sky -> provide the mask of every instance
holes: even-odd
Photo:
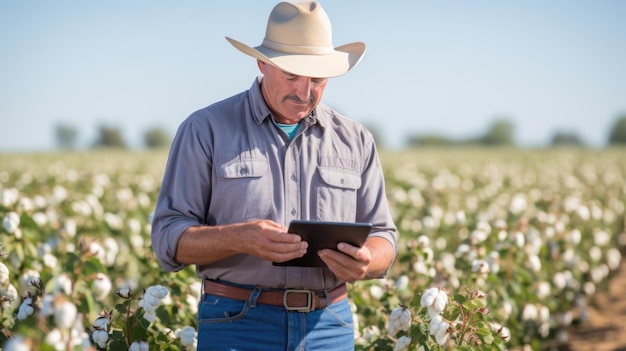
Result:
[[[400,148],[410,135],[437,134],[452,138],[469,138],[483,134],[494,120],[505,118],[514,124],[516,144],[529,147],[547,145],[555,132],[575,133],[590,146],[603,147],[617,118],[626,113],[626,0],[583,1],[579,0],[487,0],[321,1],[331,20],[334,46],[362,40],[368,47],[362,62],[346,75],[330,79],[322,101],[349,117],[377,130],[385,147]],[[78,146],[87,147],[95,141],[99,126],[120,128],[127,143],[134,148],[142,147],[145,130],[155,127],[164,128],[173,135],[179,124],[192,112],[249,88],[259,72],[254,59],[238,51],[225,40],[225,35],[255,47],[262,42],[268,15],[277,1],[132,0],[90,1],[68,0],[4,0],[0,2],[0,152],[53,150],[56,145],[54,130],[57,125],[73,125],[78,132]]]

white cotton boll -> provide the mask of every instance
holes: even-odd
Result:
[[[594,240],[595,245],[601,246],[605,246],[609,244],[611,239],[610,234],[603,230],[598,230],[595,230],[593,234]]]
[[[31,341],[27,340],[20,336],[14,336],[14,337],[10,339],[4,344],[3,349],[5,351],[30,351],[31,349]]]
[[[32,298],[26,298],[22,303],[19,308],[19,310],[17,315],[17,319],[20,320],[24,320],[30,316],[34,313],[34,308],[32,304]]]
[[[526,266],[528,268],[533,272],[537,272],[541,271],[542,265],[541,261],[539,257],[535,255],[533,255],[528,257],[528,260]]]
[[[116,292],[119,296],[124,298],[128,298],[131,296],[132,292],[132,291],[130,288],[126,287],[124,288],[122,288]]]
[[[20,295],[25,296],[29,293],[32,295],[36,295],[37,289],[32,283],[40,280],[40,276],[38,272],[34,270],[28,269],[22,273],[19,279],[19,289]]]
[[[428,308],[429,315],[432,317],[437,315],[443,312],[448,302],[448,298],[446,290],[440,288],[434,287],[426,290],[423,294],[420,301],[420,306]]]
[[[397,279],[396,284],[396,289],[397,291],[401,291],[407,289],[409,285],[409,277],[406,275],[402,275]]]
[[[488,236],[488,232],[486,232],[482,230],[476,229],[470,234],[469,240],[472,244],[476,244],[481,243],[486,240]]]
[[[141,224],[139,220],[135,218],[132,218],[128,220],[127,225],[129,229],[131,234],[135,235],[139,235],[141,231]]]
[[[4,263],[0,262],[0,286],[2,287],[6,287],[9,282],[10,272],[8,268]]]
[[[72,282],[68,275],[64,273],[61,273],[55,280],[53,291],[53,293],[62,293],[66,295],[71,295],[72,289]]]
[[[589,255],[592,262],[599,262],[602,258],[602,251],[599,247],[595,246],[594,246],[589,249]]]
[[[576,246],[581,242],[582,238],[582,234],[579,229],[574,229],[567,233],[567,234],[565,238],[567,242],[573,246]]]
[[[202,290],[202,284],[199,282],[197,281],[189,285],[190,293],[190,294],[198,300],[200,299]]]
[[[68,301],[63,301],[57,305],[57,303],[55,303],[54,313],[53,311],[55,324],[59,329],[69,329],[73,324],[76,319],[77,315],[77,307],[72,303]]]
[[[15,212],[9,212],[7,213],[6,213],[3,219],[3,226],[6,231],[10,234],[14,233],[18,230],[20,223],[20,216]]]
[[[137,341],[133,342],[128,350],[129,351],[149,351],[149,347],[148,344],[144,341]]]
[[[151,286],[146,290],[146,294],[149,294],[154,296],[159,299],[161,299],[167,296],[169,292],[168,291],[166,287],[159,285],[153,285],[155,286]]]
[[[421,248],[430,247],[430,239],[428,236],[424,235],[420,235],[416,240],[417,246]]]
[[[551,293],[551,287],[549,283],[545,281],[541,281],[537,283],[536,290],[537,297],[541,300],[545,299],[549,297]]]
[[[94,297],[97,301],[102,301],[108,296],[112,289],[112,284],[110,278],[106,275],[102,273],[97,273],[95,278],[92,284],[92,290]]]
[[[41,300],[41,303],[39,311],[39,315],[42,317],[46,318],[52,315],[54,311],[53,302],[54,304],[54,296],[50,294],[45,294]]]
[[[588,207],[584,205],[580,205],[576,210],[576,215],[577,213],[578,217],[584,221],[588,221],[589,220],[591,215],[590,211]]]
[[[536,306],[532,304],[526,304],[523,309],[522,314],[522,320],[526,321],[529,320],[537,320],[538,316],[538,311]]]
[[[519,231],[517,231],[512,233],[512,239],[515,244],[518,248],[523,248],[525,244],[525,237],[523,233]]]
[[[31,199],[27,197],[23,197],[25,198],[20,199],[19,204],[19,208],[24,212],[29,213],[35,210],[35,202]]]
[[[56,328],[47,333],[45,337],[45,342],[49,345],[53,347],[55,349],[61,351],[66,349],[65,343],[64,341],[62,332],[57,328]]]
[[[480,274],[485,274],[489,273],[489,264],[484,260],[475,260],[472,262],[472,266],[471,268],[472,272]]]
[[[101,330],[95,330],[92,334],[92,338],[95,343],[101,348],[106,348],[107,344],[109,340],[109,335],[107,331]]]
[[[409,336],[402,336],[397,340],[395,345],[394,347],[394,351],[407,351],[413,339]]]
[[[553,280],[552,278],[553,283],[557,290],[561,290],[565,288],[567,285],[567,280],[564,273],[560,272],[558,272],[553,275]]]
[[[461,257],[465,255],[470,252],[471,249],[469,245],[465,244],[460,244],[457,248],[457,249],[455,253],[455,257]]]
[[[375,325],[371,325],[366,327],[363,329],[363,336],[362,334],[363,339],[369,342],[370,342],[374,339],[380,336],[380,329]]]
[[[380,300],[384,294],[384,290],[378,285],[371,285],[369,288],[369,293],[372,298],[376,300]]]
[[[592,282],[589,281],[584,283],[583,288],[584,293],[588,296],[592,296],[595,294],[596,290],[596,285]]]
[[[48,218],[44,213],[40,212],[37,212],[32,215],[32,217],[33,221],[40,227],[41,227],[45,226],[48,222]]]
[[[58,264],[58,260],[56,256],[55,256],[50,253],[45,253],[42,258],[44,266],[48,267],[49,268],[56,268]]]
[[[410,327],[411,321],[411,313],[409,309],[404,306],[399,306],[393,310],[390,316],[389,320],[388,331],[391,336],[395,336],[399,331],[408,331]]]
[[[175,333],[176,337],[180,338],[181,342],[184,346],[192,346],[196,341],[196,335],[197,335],[196,331],[193,327],[189,326],[186,326]]]
[[[511,336],[511,333],[509,328],[505,327],[498,323],[490,322],[490,324],[493,330],[497,332],[501,339],[505,341],[509,341]]]
[[[190,294],[189,293],[186,297],[185,301],[187,306],[191,314],[197,314],[199,305],[199,299],[194,296]]]
[[[449,336],[448,332],[447,332],[449,325],[448,323],[444,321],[442,317],[438,315],[431,319],[429,327],[430,331],[435,337],[436,341],[439,345],[443,345],[447,340]]]
[[[105,249],[104,262],[106,266],[110,267],[114,265],[116,261],[117,256],[119,252],[119,245],[117,241],[112,238],[108,237],[103,240],[103,245]]]
[[[526,196],[523,194],[519,193],[514,196],[509,205],[509,210],[512,214],[517,215],[518,215],[524,211],[527,207],[527,203]]]
[[[76,235],[77,229],[77,225],[75,220],[70,218],[71,219],[66,219],[63,224],[62,232],[64,233],[71,238],[75,237]]]
[[[144,302],[151,305],[154,307],[156,307],[160,306],[160,299],[146,292],[146,293],[143,297]]]
[[[110,321],[108,317],[104,316],[101,316],[97,318],[92,325],[94,328],[102,330],[108,330],[108,328]]]
[[[144,298],[140,299],[138,303],[138,307],[144,309],[146,314],[150,313],[153,314],[155,313],[155,306],[146,301],[144,295]]]
[[[622,259],[622,257],[620,251],[616,248],[609,248],[606,253],[606,262],[610,270],[616,270],[619,266]]]
[[[89,244],[88,250],[90,254],[98,258],[98,259],[101,263],[106,265],[106,252],[102,245],[94,241]]]
[[[513,308],[512,304],[508,301],[504,301],[501,306],[499,310],[499,312],[501,316],[504,320],[507,320],[510,316],[512,313]]]

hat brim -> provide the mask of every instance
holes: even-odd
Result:
[[[361,42],[356,42],[336,47],[331,54],[316,55],[292,54],[273,50],[263,46],[252,47],[231,38],[227,37],[225,38],[238,50],[248,55],[275,66],[289,73],[301,76],[316,78],[327,78],[339,76],[345,74],[357,65],[360,61],[366,49],[366,45]]]

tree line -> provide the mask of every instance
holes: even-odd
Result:
[[[456,139],[437,134],[419,134],[409,135],[405,142],[405,146],[410,148],[421,147],[495,146],[516,146],[515,137],[515,124],[507,118],[498,118],[489,126],[484,134],[472,138],[462,139]],[[90,147],[95,149],[104,148],[112,148],[127,149],[128,145],[123,136],[122,128],[100,125],[98,129],[96,138]],[[142,145],[148,149],[168,148],[172,138],[170,133],[165,129],[160,127],[154,127],[146,130],[143,134]],[[55,137],[58,149],[69,150],[76,149],[79,135],[78,131],[74,126],[66,124],[58,124],[55,129]],[[587,147],[586,143],[577,133],[566,131],[556,131],[548,142],[548,146],[557,147],[561,146],[578,147]],[[607,137],[607,146],[626,145],[626,114],[617,118]],[[380,132],[376,126],[367,126],[374,135],[379,147],[384,148],[385,142]]]

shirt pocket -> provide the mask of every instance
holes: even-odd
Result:
[[[347,221],[351,222],[355,221],[356,216],[357,198],[357,191],[361,186],[361,177],[357,174],[349,170],[319,166],[318,169],[320,180],[316,193],[317,197],[317,212],[319,220],[334,221]]]
[[[271,210],[272,188],[268,161],[261,155],[243,157],[238,156],[221,163],[216,167],[217,181],[213,191],[217,194],[217,202],[212,204],[214,214],[219,224],[242,222],[257,219],[267,218]]]

